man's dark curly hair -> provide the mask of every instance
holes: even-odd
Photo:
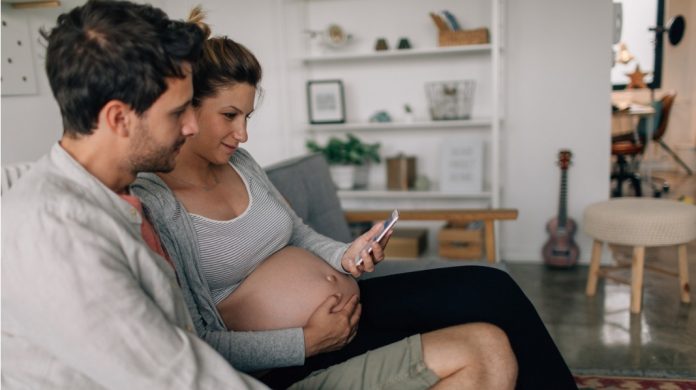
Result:
[[[185,77],[182,63],[195,63],[199,58],[205,34],[196,24],[170,20],[163,11],[148,5],[135,4],[127,1],[91,0],[85,4],[59,16],[55,28],[40,32],[47,42],[46,69],[53,93],[60,107],[65,132],[70,135],[89,135],[96,126],[99,112],[108,101],[116,99],[128,104],[139,114],[144,113],[167,88],[166,77]]]

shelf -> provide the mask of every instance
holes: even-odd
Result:
[[[476,118],[467,120],[452,120],[434,121],[412,122],[411,123],[403,122],[373,123],[372,122],[362,123],[331,124],[315,125],[316,124],[307,125],[309,130],[318,132],[327,131],[333,131],[337,132],[346,131],[381,131],[400,130],[423,129],[458,129],[472,127],[487,127],[491,126],[492,122],[491,118]]]
[[[503,42],[505,35],[505,0],[476,0],[466,3],[436,0],[426,7],[422,1],[394,2],[375,2],[368,7],[357,7],[348,0],[290,0],[298,7],[279,8],[279,15],[289,15],[294,18],[280,28],[285,73],[281,75],[291,92],[289,107],[284,113],[293,133],[323,142],[333,136],[353,133],[370,141],[389,145],[388,153],[401,151],[413,155],[426,164],[418,166],[433,185],[430,191],[387,191],[385,178],[375,172],[370,172],[370,187],[362,190],[338,190],[338,197],[344,210],[418,210],[499,208],[501,189],[501,137],[504,127],[505,77]],[[443,193],[438,185],[443,179],[440,155],[443,142],[453,138],[471,138],[484,143],[482,170],[483,188],[479,193]],[[423,83],[435,80],[455,80],[472,78],[477,81],[473,117],[467,120],[432,121],[427,110],[427,94],[423,94]],[[304,83],[313,80],[340,79],[347,85],[345,99],[349,122],[340,124],[310,124],[306,116],[308,101]],[[307,41],[305,30],[315,30],[331,23],[351,25],[356,37],[400,37],[403,31],[409,31],[411,41],[417,43],[413,49],[374,51],[369,41],[358,42],[356,46],[332,50]],[[430,9],[448,9],[456,15],[466,15],[468,24],[489,27],[490,44],[437,47],[433,27],[423,16]],[[391,102],[395,104],[402,100],[415,102],[420,108],[414,122],[409,122],[398,106],[384,107]],[[392,118],[396,121],[387,123],[367,122],[370,115],[379,109],[389,109],[400,112]],[[387,27],[381,22],[392,17],[395,3],[404,14],[403,20],[392,20]],[[364,20],[362,24],[354,24],[354,20]],[[412,29],[414,21],[420,25]]]
[[[404,191],[380,189],[369,189],[367,190],[339,190],[338,193],[339,198],[348,199],[412,199],[416,200],[439,199],[470,199],[475,200],[488,199],[492,196],[490,192],[485,192],[474,194],[445,193],[437,191]]]
[[[396,49],[382,52],[356,53],[329,54],[323,55],[315,55],[303,58],[302,60],[305,64],[357,60],[367,60],[412,57],[410,58],[440,56],[454,54],[463,54],[489,52],[491,51],[491,44],[480,44],[476,45],[469,45],[446,47],[440,47],[420,49],[404,49],[400,50]]]

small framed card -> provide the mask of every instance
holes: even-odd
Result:
[[[471,138],[451,139],[441,145],[441,160],[440,183],[441,191],[446,193],[469,194],[477,194],[483,192],[483,150],[484,144],[482,139],[473,137]]]
[[[346,119],[345,111],[344,90],[342,80],[315,80],[307,82],[307,93],[309,121],[312,124],[326,124],[345,123]]]

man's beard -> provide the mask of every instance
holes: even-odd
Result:
[[[137,127],[133,140],[134,149],[131,154],[130,163],[130,168],[134,174],[141,172],[170,172],[174,169],[177,152],[186,140],[183,136],[172,145],[166,146],[159,145],[151,136],[150,131],[146,125],[142,124]]]

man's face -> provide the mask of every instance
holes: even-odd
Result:
[[[175,159],[187,137],[196,134],[198,130],[191,104],[193,92],[190,66],[185,66],[186,78],[167,78],[167,89],[136,122],[132,129],[130,164],[133,173],[144,172],[168,172],[174,169]]]

